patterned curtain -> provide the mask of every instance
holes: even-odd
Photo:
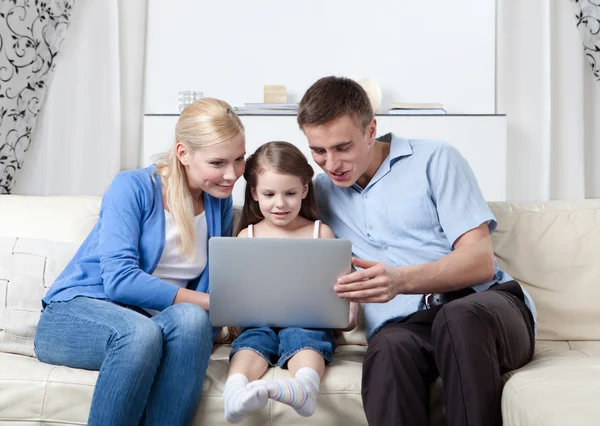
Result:
[[[22,168],[25,154],[30,146],[32,133],[45,96],[59,50],[67,30],[74,0],[1,0],[0,5],[0,194],[10,194],[16,171]]]
[[[576,11],[577,26],[579,30],[584,47],[585,54],[592,68],[594,75],[599,82],[600,80],[600,0],[571,0],[574,4]]]

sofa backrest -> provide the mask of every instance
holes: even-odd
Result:
[[[0,237],[16,237],[25,238],[48,239],[55,241],[81,243],[89,233],[97,221],[101,201],[101,197],[85,196],[78,197],[70,196],[47,196],[41,197],[31,196],[1,195],[0,200]]]
[[[600,225],[600,200],[584,200],[580,201],[554,201],[542,203],[489,203],[499,223],[497,230],[492,235],[492,241],[500,266],[525,286],[535,302],[538,315],[538,340],[600,340]]]
[[[489,203],[499,222],[498,230],[491,237],[500,266],[522,283],[535,300],[538,313],[538,338],[544,340],[600,340],[600,309],[596,306],[600,296],[600,261],[596,259],[600,253],[600,200],[587,200],[578,202],[557,201],[531,204]],[[0,196],[0,351],[6,350],[6,345],[24,344],[32,353],[31,340],[39,317],[40,299],[97,221],[101,199],[97,197],[56,197]],[[357,329],[348,333],[341,333],[338,338],[338,344],[366,344],[364,333],[364,322],[361,314]],[[16,352],[24,350],[21,346]]]
[[[0,199],[0,351],[33,356],[33,339],[39,318],[41,307],[41,300],[49,287],[71,259],[77,249],[97,221],[100,202],[98,197],[40,197],[10,196],[2,195]]]

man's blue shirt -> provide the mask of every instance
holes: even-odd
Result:
[[[487,221],[490,233],[495,230],[497,223],[482,195],[474,174],[466,161],[456,149],[447,143],[429,140],[408,140],[388,134],[377,140],[390,143],[390,153],[364,190],[357,183],[348,188],[337,188],[326,174],[320,174],[315,180],[316,195],[322,220],[331,227],[337,238],[347,238],[353,242],[353,256],[397,266],[417,265],[433,262],[450,253],[456,240],[462,235]],[[399,320],[423,308],[421,295],[401,295],[384,304],[364,304],[367,340],[386,323]],[[472,287],[477,291],[484,291],[494,284],[513,280],[496,263],[496,272],[494,280]],[[523,289],[528,307],[535,318],[535,305],[528,293]]]

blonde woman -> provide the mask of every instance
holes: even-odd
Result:
[[[175,141],[170,150],[159,158],[155,166],[119,173],[104,196],[98,222],[71,261],[54,283],[42,301],[43,310],[35,338],[36,355],[41,362],[99,371],[88,420],[88,425],[135,425],[142,421],[144,425],[190,425],[199,400],[214,336],[208,320],[209,298],[208,294],[207,241],[211,236],[232,235],[232,187],[244,171],[245,141],[243,125],[227,103],[214,99],[202,99],[184,109],[177,124]]]

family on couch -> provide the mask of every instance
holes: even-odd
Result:
[[[35,338],[35,353],[41,362],[99,371],[88,421],[89,425],[189,425],[199,400],[216,331],[209,323],[207,239],[232,234],[233,215],[231,194],[235,183],[243,174],[247,180],[244,228],[239,237],[346,238],[352,241],[356,271],[339,278],[333,290],[355,307],[363,303],[369,345],[363,366],[362,399],[369,425],[429,425],[429,386],[439,375],[443,382],[446,411],[450,425],[501,425],[501,374],[525,365],[534,355],[535,305],[525,290],[496,264],[489,235],[497,226],[469,166],[455,148],[437,141],[404,139],[391,134],[376,139],[377,124],[367,93],[355,82],[346,78],[324,77],[311,86],[301,100],[297,120],[308,141],[314,161],[325,171],[311,183],[312,171],[305,157],[293,145],[277,142],[264,145],[246,161],[244,125],[226,102],[206,98],[186,107],[178,120],[173,146],[151,167],[119,173],[104,196],[97,224],[42,301],[43,309]],[[234,343],[224,397],[226,419],[235,424],[250,412],[264,408],[269,398],[291,406],[302,416],[313,414],[325,365],[335,354],[334,330],[276,329],[244,329]],[[270,364],[290,369],[291,378],[268,381],[259,380]]]

